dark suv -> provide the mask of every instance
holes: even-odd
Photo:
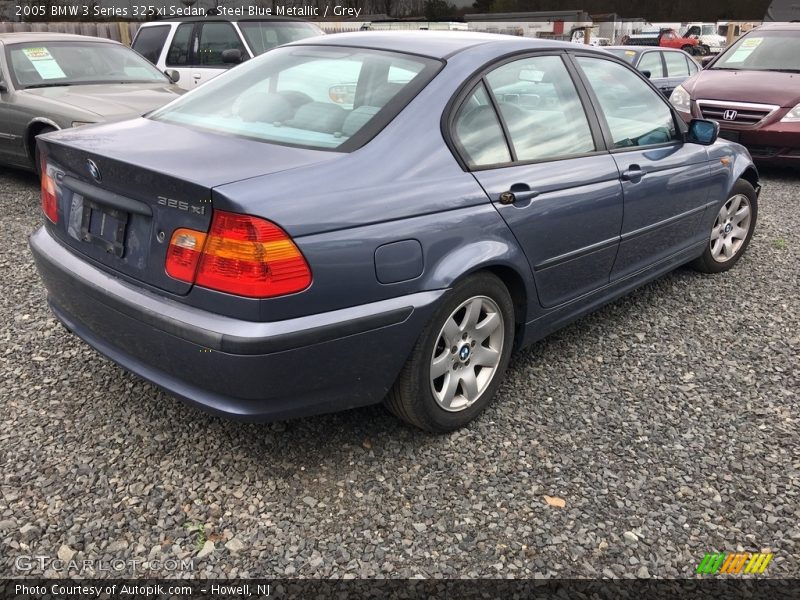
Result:
[[[750,31],[708,64],[704,70],[687,80],[673,91],[670,101],[687,122],[696,117],[718,120],[721,127],[721,136],[744,144],[756,161],[790,165],[800,165],[800,30],[800,23],[777,23],[762,26]]]

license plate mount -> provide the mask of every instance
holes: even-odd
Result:
[[[727,140],[735,142],[739,142],[740,137],[740,133],[737,131],[724,130],[720,130],[719,137]]]
[[[81,228],[81,239],[103,249],[121,259],[125,251],[125,235],[129,217],[129,213],[84,198]]]

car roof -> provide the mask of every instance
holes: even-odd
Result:
[[[0,42],[6,44],[55,41],[76,41],[97,42],[119,44],[119,42],[105,38],[72,34],[44,32],[15,32],[11,33],[0,33]]]
[[[439,59],[444,59],[475,46],[493,43],[500,44],[507,50],[568,48],[575,49],[576,45],[570,42],[563,42],[516,36],[486,33],[455,31],[423,31],[374,31],[343,33],[303,39],[286,45],[323,45],[357,47],[416,54]],[[597,50],[587,46],[586,49]]]
[[[773,30],[800,31],[800,23],[796,22],[779,22],[777,23],[766,23],[759,26],[749,31]]]
[[[686,54],[683,50],[677,48],[673,48],[657,46],[643,46],[621,45],[614,45],[602,47],[606,50],[616,49],[629,51],[633,51],[637,53],[642,53],[646,51],[656,51],[679,52],[679,53]]]

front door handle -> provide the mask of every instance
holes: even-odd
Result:
[[[532,199],[538,196],[540,192],[535,190],[531,190],[529,185],[521,183],[517,183],[512,185],[509,191],[502,192],[498,199],[501,204],[512,204],[518,202],[524,202]]]
[[[638,182],[647,173],[638,165],[634,164],[629,166],[626,170],[621,173],[620,178],[624,181],[630,181],[634,183]]]

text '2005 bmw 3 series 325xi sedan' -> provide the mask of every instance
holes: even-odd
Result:
[[[655,88],[629,65],[605,52],[562,43],[482,34],[375,32],[332,36],[293,43],[254,59],[143,118],[40,137],[44,224],[29,241],[53,311],[66,327],[109,358],[186,401],[229,416],[265,421],[384,402],[394,414],[428,431],[449,431],[474,419],[494,397],[513,351],[547,335],[571,320],[686,262],[709,274],[729,269],[743,254],[755,227],[759,187],[757,173],[745,148],[717,138],[718,124],[699,119],[685,125]]]

